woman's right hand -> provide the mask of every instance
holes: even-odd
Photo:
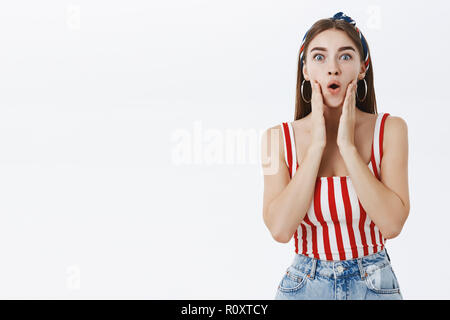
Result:
[[[325,148],[326,144],[326,131],[324,113],[324,108],[323,97],[321,87],[318,81],[314,80],[312,83],[311,114],[312,126],[311,130],[312,134],[312,138],[311,142],[313,146]]]

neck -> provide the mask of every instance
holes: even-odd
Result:
[[[343,106],[331,107],[325,104],[324,107],[324,115],[326,126],[327,132],[329,132],[333,134],[337,134],[338,126],[339,128],[339,123],[342,112]]]
[[[343,104],[339,106],[335,106],[331,107],[325,104],[324,105],[324,115],[325,123],[327,134],[327,140],[334,141],[337,135],[341,114],[342,114]],[[362,120],[363,112],[356,107],[356,115],[355,122],[356,120],[355,126],[357,126]],[[308,118],[312,117],[310,112],[307,117]]]

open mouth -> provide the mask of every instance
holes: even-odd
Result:
[[[335,84],[332,84],[328,87],[334,89],[335,89],[339,88],[339,85]]]
[[[328,90],[330,94],[334,95],[338,95],[340,91],[340,86],[338,82],[334,82],[329,85],[328,86]]]

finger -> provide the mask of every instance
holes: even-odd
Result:
[[[346,106],[347,105],[352,94],[352,92],[353,86],[352,88],[353,81],[349,83],[347,88],[345,97],[344,102],[344,106]]]
[[[356,80],[352,80],[348,85],[344,101],[343,112],[347,112],[349,107],[352,102],[354,86],[354,81]]]
[[[316,90],[318,95],[321,95],[322,93],[321,87],[319,82],[317,80],[316,82]]]
[[[348,93],[351,99],[353,97],[356,91],[356,80],[351,80],[353,81],[349,84]]]
[[[315,98],[316,100],[317,98],[318,93],[319,95],[319,89],[317,81],[314,81],[312,88],[313,86],[313,95]]]
[[[349,84],[347,88],[347,94],[351,94],[354,87],[353,84],[354,86],[354,80],[352,80]]]
[[[356,79],[352,81],[352,85],[350,93],[349,101],[348,102],[348,107],[346,108],[354,108],[355,106],[356,97],[355,99],[357,85],[357,81]]]

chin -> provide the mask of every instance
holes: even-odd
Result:
[[[326,99],[325,103],[328,107],[333,108],[338,108],[342,106],[343,104],[343,99],[339,97],[335,97],[330,99],[331,98]]]

